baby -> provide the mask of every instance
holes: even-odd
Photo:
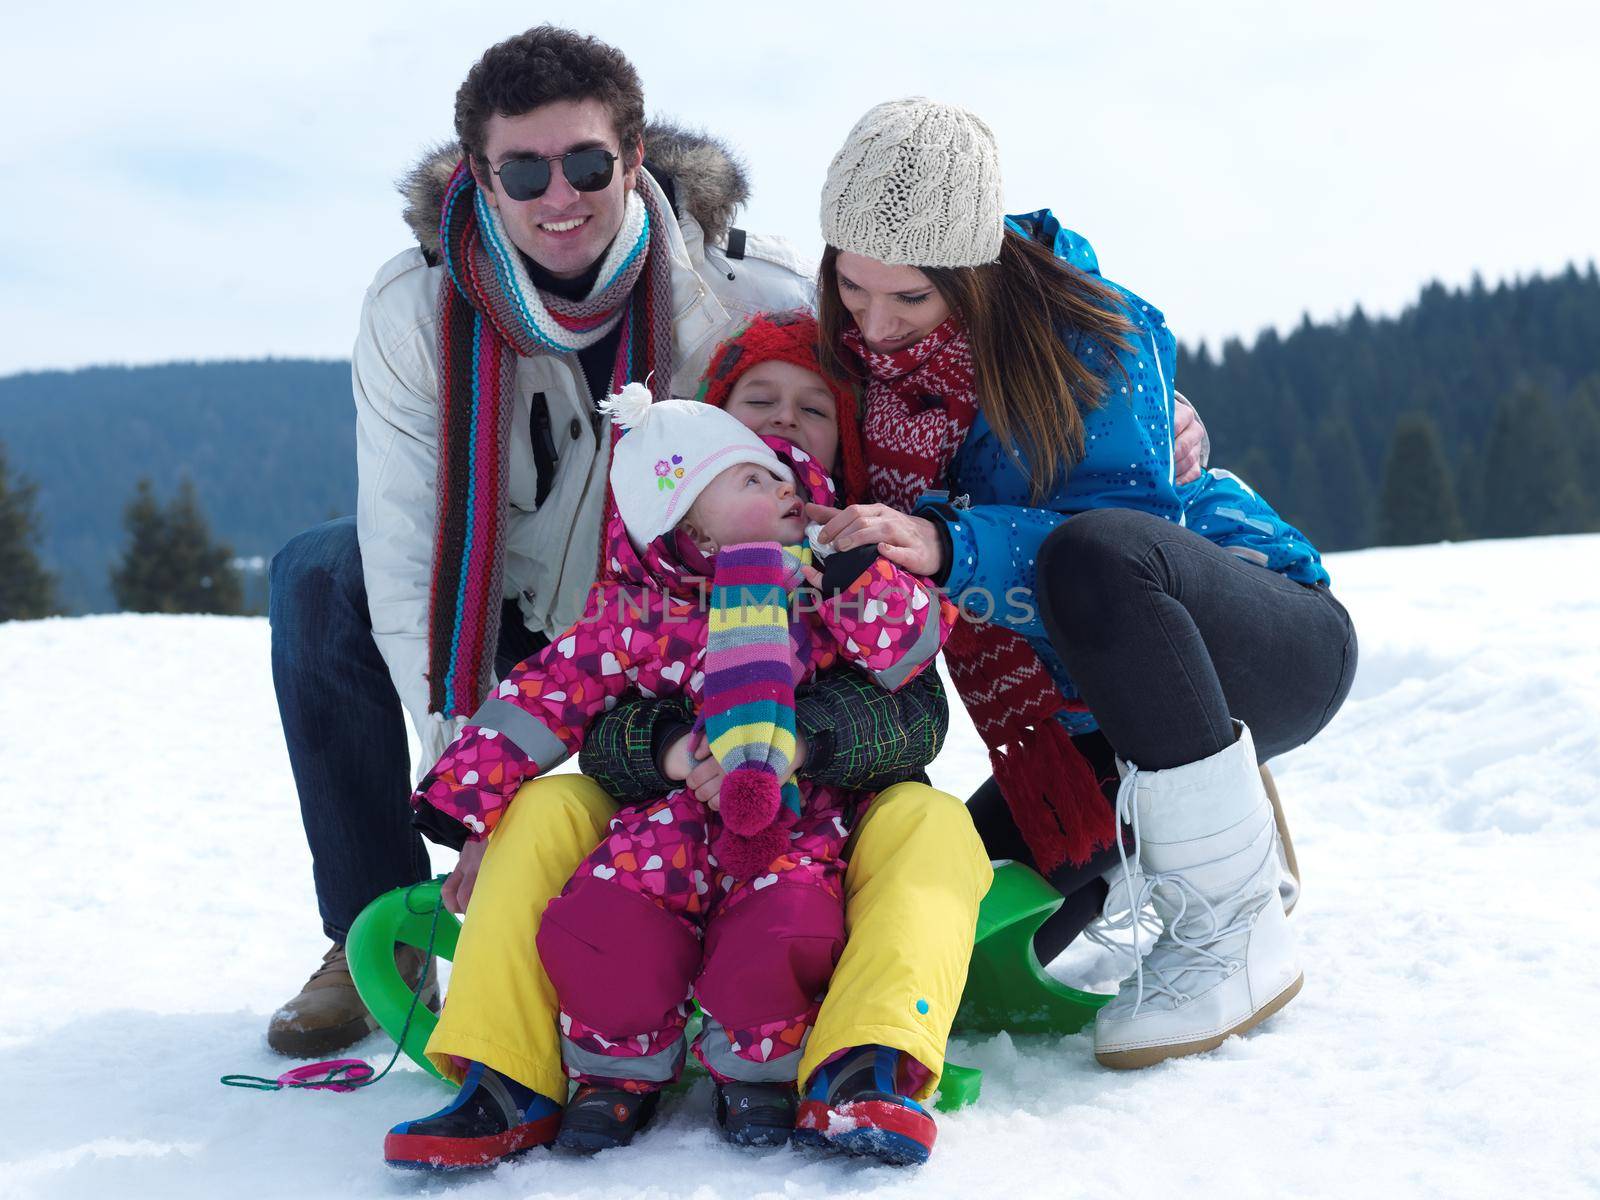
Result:
[[[867,550],[832,556],[818,572],[805,539],[804,501],[833,504],[833,486],[819,463],[786,441],[760,438],[716,406],[674,399],[653,404],[644,388],[633,385],[603,405],[624,432],[614,447],[610,478],[615,504],[598,581],[580,623],[512,671],[419,785],[413,799],[421,826],[446,842],[487,835],[521,785],[578,750],[589,722],[625,694],[690,696],[710,749],[725,771],[716,812],[684,789],[616,814],[605,838],[543,915],[536,946],[560,1001],[563,1062],[580,1087],[563,1112],[559,1142],[584,1151],[625,1144],[652,1116],[660,1090],[678,1077],[685,1060],[690,997],[699,1002],[704,1022],[692,1048],[718,1084],[719,1119],[732,1137],[726,1106],[767,1103],[793,1111],[795,1076],[804,1042],[844,941],[841,847],[864,796],[791,779],[795,750],[794,687],[837,665],[853,664],[895,690],[931,664],[955,620],[955,611],[928,585]]]

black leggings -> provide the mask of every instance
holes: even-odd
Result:
[[[1049,639],[1099,724],[1102,736],[1075,739],[1099,773],[1109,800],[1115,793],[1114,754],[1145,769],[1162,770],[1210,757],[1233,743],[1233,718],[1249,726],[1260,762],[1306,743],[1332,719],[1349,693],[1357,664],[1357,640],[1349,615],[1327,588],[1303,585],[1221,549],[1200,535],[1151,515],[1129,509],[1099,509],[1069,518],[1044,541],[1037,562],[1037,601]],[[1104,896],[1103,872],[1117,859],[1114,847],[1082,867],[1064,866],[1050,878],[1069,900],[1041,930],[1035,944],[1042,962],[1050,960],[1093,918]],[[992,779],[968,801],[991,857],[1031,861]]]

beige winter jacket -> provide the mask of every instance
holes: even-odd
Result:
[[[434,762],[459,726],[428,716],[426,635],[436,512],[437,434],[437,299],[443,270],[420,248],[409,248],[382,265],[366,293],[352,364],[357,423],[358,487],[357,527],[374,638],[422,742],[422,767]],[[609,451],[594,434],[590,394],[576,355],[524,358],[518,364],[510,456],[504,597],[517,600],[529,629],[554,634],[577,620],[595,572]],[[677,226],[669,226],[676,395],[693,395],[711,350],[736,324],[753,312],[812,305],[814,272],[780,239],[747,234],[742,258],[726,256],[727,221],[747,193],[741,173],[720,145],[655,127],[646,135],[646,162],[661,171],[663,157],[680,207]],[[544,503],[536,506],[537,472],[529,434],[532,396],[544,393],[557,454],[555,473]],[[437,203],[409,194],[420,243],[437,262]],[[434,188],[453,147],[409,176],[410,187]],[[710,260],[706,254],[707,225],[712,225]],[[641,185],[661,189],[643,172]]]

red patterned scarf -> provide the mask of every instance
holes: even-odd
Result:
[[[671,215],[646,171],[627,200],[623,223],[588,296],[573,302],[536,288],[493,207],[482,198],[464,159],[449,184],[441,210],[440,231],[445,267],[439,299],[437,514],[429,618],[429,710],[447,717],[473,713],[489,688],[501,618],[510,431],[518,358],[577,352],[622,325],[610,390],[648,378],[659,399],[666,395],[673,379],[668,232]]]
[[[1114,844],[1115,825],[1093,771],[1056,717],[1066,703],[1043,663],[1024,637],[993,623],[959,622],[944,650],[951,677],[989,752],[993,773],[1040,871],[1047,873],[1068,861],[1081,866],[1097,850]],[[950,466],[977,416],[978,402],[971,355],[964,331],[954,316],[911,347],[887,355],[870,352],[854,326],[844,333],[845,347],[859,358],[867,373],[864,432],[872,499],[909,512],[925,492],[945,487]]]

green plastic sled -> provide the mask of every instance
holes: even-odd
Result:
[[[1019,863],[1006,863],[995,870],[993,882],[979,910],[973,955],[963,996],[953,1027],[961,1033],[983,1033],[1074,1034],[1093,1021],[1096,1011],[1112,998],[1108,995],[1081,991],[1057,981],[1046,972],[1034,952],[1033,939],[1038,927],[1064,903],[1062,895],[1035,871]]]
[[[1039,926],[1062,902],[1062,897],[1038,874],[1018,864],[1005,864],[996,870],[993,884],[980,908],[974,952],[964,995],[956,1019],[956,1029],[963,1032],[1074,1033],[1087,1024],[1110,997],[1082,992],[1057,982],[1043,971],[1032,948],[1032,937]],[[443,1078],[424,1053],[438,1018],[423,1005],[412,1011],[412,993],[394,961],[394,946],[400,942],[426,951],[440,901],[440,883],[436,879],[410,888],[398,888],[372,901],[354,922],[347,940],[348,961],[358,993],[384,1031],[401,1043],[404,1053],[431,1075]],[[946,1063],[936,1107],[952,1112],[977,1101],[983,1076],[977,1069]],[[452,914],[439,909],[433,950],[439,960],[453,960],[461,922]]]
[[[412,1013],[413,991],[401,974],[394,957],[394,947],[400,942],[426,952],[437,913],[433,952],[439,960],[452,961],[462,927],[458,918],[441,907],[441,881],[431,880],[409,887],[397,888],[373,900],[362,910],[348,933],[346,948],[348,963],[358,994],[383,1030],[400,1043],[402,1030],[406,1031],[401,1047],[408,1057],[436,1078],[444,1078],[426,1057],[425,1048],[439,1018],[425,1006],[418,1003]],[[408,1012],[411,1016],[409,1028],[405,1027]]]

